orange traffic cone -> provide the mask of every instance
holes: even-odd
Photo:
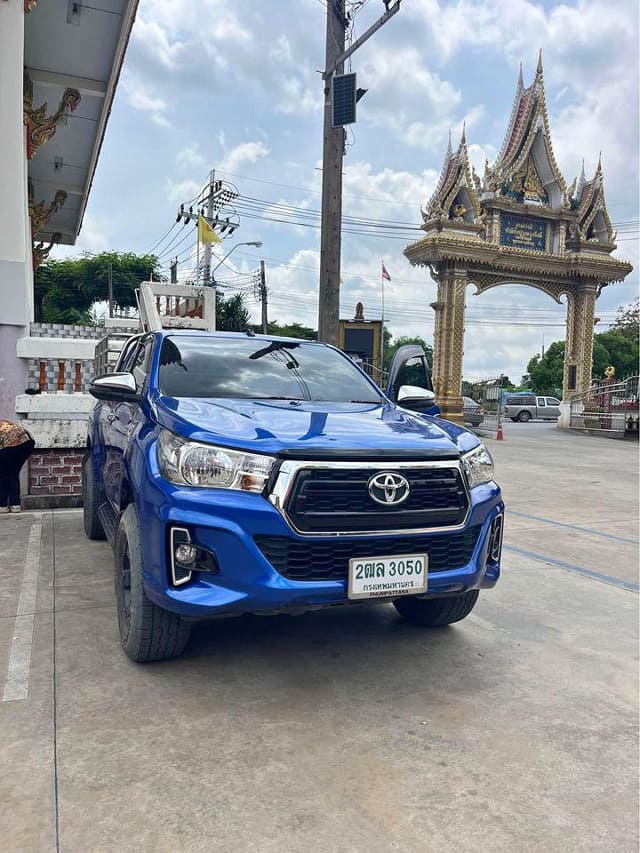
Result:
[[[497,431],[496,440],[501,441],[505,440],[504,439],[504,438],[501,419],[500,421],[499,419]]]

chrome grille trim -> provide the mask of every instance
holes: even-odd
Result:
[[[466,527],[471,509],[471,495],[460,460],[433,460],[420,462],[407,460],[399,461],[385,460],[366,462],[353,461],[341,462],[286,460],[281,463],[275,482],[267,498],[280,513],[292,531],[300,536],[309,538],[352,536],[380,537],[422,533],[452,532],[462,530]],[[411,529],[375,531],[336,530],[336,531],[308,532],[299,530],[293,523],[286,510],[287,502],[297,475],[300,470],[307,469],[332,470],[339,469],[346,470],[388,471],[408,469],[428,469],[454,469],[459,473],[464,489],[467,501],[467,509],[463,521],[456,525],[440,527],[423,527]]]

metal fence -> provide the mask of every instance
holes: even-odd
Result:
[[[466,426],[483,435],[495,438],[502,437],[501,412],[501,395],[504,377],[500,375],[493,377],[478,379],[464,379],[462,383],[463,407],[463,417]]]
[[[570,428],[592,431],[618,437],[639,437],[640,411],[638,392],[638,376],[634,376],[622,381],[602,380],[594,383],[588,392],[573,397],[571,401],[570,416]]]
[[[388,376],[388,371],[381,370],[377,365],[372,362],[355,358],[353,359],[368,376],[382,389],[386,391]]]

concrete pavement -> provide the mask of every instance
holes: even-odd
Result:
[[[0,698],[0,835],[3,851],[368,851],[636,851],[638,847],[637,635],[638,505],[637,445],[561,433],[546,424],[507,425],[505,442],[489,442],[509,511],[501,583],[482,595],[474,614],[455,627],[427,632],[404,624],[389,605],[311,613],[299,618],[237,619],[200,626],[182,659],[137,667],[120,651],[116,629],[110,547],[84,539],[80,514],[72,511],[0,517]]]

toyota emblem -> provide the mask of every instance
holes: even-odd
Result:
[[[410,485],[407,479],[403,476],[397,473],[387,472],[382,472],[371,477],[368,482],[368,491],[370,496],[376,503],[388,506],[392,505],[395,506],[406,500],[410,493]]]

